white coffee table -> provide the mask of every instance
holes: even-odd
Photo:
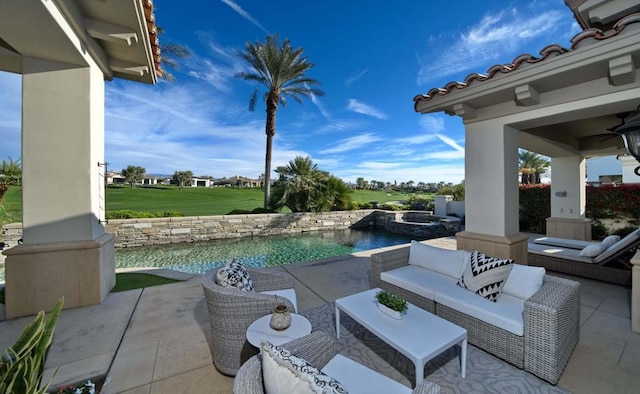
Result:
[[[388,344],[414,362],[417,386],[424,380],[424,367],[426,363],[449,348],[457,344],[461,344],[461,376],[465,379],[466,371],[467,347],[467,330],[408,303],[408,309],[402,319],[398,320],[388,316],[378,309],[374,296],[380,289],[376,288],[335,300],[336,312],[336,332],[338,339],[340,335],[340,311],[344,312]]]
[[[247,341],[255,347],[259,347],[263,339],[268,341],[274,345],[279,345],[301,337],[310,334],[312,329],[311,323],[308,319],[301,315],[292,313],[291,315],[292,319],[291,326],[285,330],[279,331],[272,329],[269,324],[271,318],[271,314],[262,317],[253,322],[248,328],[246,334]]]

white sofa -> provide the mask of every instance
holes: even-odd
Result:
[[[467,329],[469,342],[489,352],[554,384],[558,381],[579,338],[579,283],[546,275],[544,268],[514,264],[497,301],[493,302],[457,285],[465,266],[469,264],[470,252],[437,248],[414,241],[408,246],[371,255],[371,286],[382,288],[407,299],[411,303]]]

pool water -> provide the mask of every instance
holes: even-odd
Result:
[[[189,273],[199,274],[222,265],[230,258],[234,258],[244,265],[254,267],[267,267],[345,255],[355,252],[411,242],[412,237],[390,233],[383,230],[359,230],[348,229],[342,230],[286,235],[251,237],[155,246],[120,249],[116,251],[116,268],[139,267],[161,267]]]

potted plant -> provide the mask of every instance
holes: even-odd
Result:
[[[387,291],[383,290],[376,293],[375,298],[378,304],[378,308],[384,313],[396,319],[401,319],[403,314],[405,313],[408,308],[406,300]]]

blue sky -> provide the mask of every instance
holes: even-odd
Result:
[[[358,177],[387,182],[461,182],[464,178],[464,131],[461,119],[441,114],[421,115],[414,112],[412,97],[453,80],[463,80],[470,72],[485,72],[491,65],[510,62],[521,53],[539,54],[539,50],[554,42],[569,48],[569,39],[580,30],[563,0],[530,0],[506,2],[466,1],[403,1],[392,3],[376,0],[305,2],[298,1],[196,0],[189,2],[154,0],[156,22],[165,30],[160,43],[181,43],[193,53],[175,73],[176,83],[161,82],[154,86],[117,80],[106,83],[106,160],[115,171],[130,165],[144,166],[150,174],[171,174],[177,170],[191,170],[197,175],[258,177],[264,170],[265,131],[265,105],[260,101],[252,113],[247,108],[254,85],[233,77],[247,67],[237,55],[247,42],[263,41],[267,34],[276,33],[289,39],[294,47],[304,47],[304,53],[315,66],[307,74],[321,82],[325,95],[299,104],[292,99],[277,111],[277,132],[274,142],[272,168],[285,164],[297,155],[310,156],[320,168],[353,183]],[[20,75],[0,73],[0,158],[20,158]]]

